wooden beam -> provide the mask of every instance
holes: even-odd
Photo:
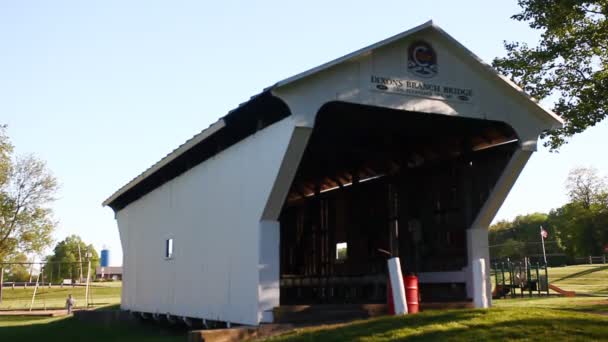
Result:
[[[340,181],[339,177],[329,176],[328,178],[334,182],[335,183],[336,183],[339,188],[343,188],[343,182]]]

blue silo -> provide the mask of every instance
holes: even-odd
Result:
[[[109,263],[110,253],[108,249],[103,249],[101,250],[100,261],[100,266],[103,267],[108,267],[109,265]]]

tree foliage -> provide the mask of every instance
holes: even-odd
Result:
[[[59,282],[64,279],[70,279],[75,280],[80,277],[80,271],[82,266],[83,278],[86,280],[88,260],[91,260],[91,277],[94,276],[95,269],[99,264],[99,258],[95,249],[92,244],[87,245],[78,235],[71,235],[56,244],[52,255],[47,257],[47,262],[44,273],[46,278],[54,282]]]
[[[6,126],[0,126],[0,261],[5,259],[19,252],[26,253],[39,253],[51,243],[51,234],[56,224],[52,219],[52,212],[48,205],[53,201],[58,185],[56,180],[47,169],[44,162],[32,156],[13,157],[13,148],[6,134]]]
[[[606,179],[600,176],[595,168],[578,168],[570,171],[566,183],[566,187],[571,202],[551,211],[548,222],[552,225],[560,227],[558,231],[558,240],[565,253],[572,257],[579,256],[603,254],[603,245],[608,243],[608,204],[606,200],[608,193]]]
[[[540,42],[537,47],[531,47],[524,43],[512,42],[505,42],[507,57],[495,59],[493,65],[502,73],[509,76],[529,94],[538,99],[544,99],[553,95],[559,96],[553,110],[565,120],[565,127],[544,133],[548,139],[545,144],[555,150],[564,144],[567,138],[601,122],[608,114],[608,0],[587,1],[583,0],[518,0],[522,12],[513,16],[515,20],[528,22],[531,28],[542,31]]]
[[[597,169],[593,168],[578,167],[571,170],[566,181],[566,187],[569,197],[572,202],[579,203],[588,209],[594,204],[601,204],[605,199],[605,195],[608,191],[605,178],[599,176]]]
[[[608,211],[606,207],[597,205],[593,205],[588,208],[583,205],[579,202],[572,202],[550,212],[549,219],[547,224],[558,228],[556,232],[559,245],[566,254],[571,258],[592,255],[599,255],[603,254],[603,248],[604,244],[608,243]]]
[[[26,255],[22,253],[18,253],[6,261],[10,263],[15,263],[5,267],[5,275],[4,280],[8,282],[24,282],[29,281],[30,271],[29,266],[23,263],[29,262]]]
[[[535,213],[531,214],[518,216],[512,221],[501,221],[492,226],[490,230],[489,241],[493,258],[504,259],[506,258],[519,259],[525,256],[539,256],[542,252],[542,247],[540,244],[540,226],[546,224],[548,216],[542,213]],[[547,243],[549,253],[555,252],[552,243]]]
[[[501,221],[491,226],[489,236],[492,258],[497,259],[513,258],[517,259],[527,256],[538,256],[542,252],[540,244],[540,228],[541,224],[549,233],[549,238],[545,241],[547,254],[562,254],[566,258],[561,261],[572,261],[576,257],[597,256],[603,254],[608,241],[608,191],[605,178],[601,177],[594,168],[575,168],[570,172],[566,182],[566,190],[571,201],[558,208],[551,210],[548,215],[539,213],[520,216],[511,221]]]

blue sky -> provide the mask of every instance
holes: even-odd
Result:
[[[54,237],[59,240],[74,232],[99,249],[104,245],[111,249],[112,264],[121,264],[120,240],[112,211],[100,203],[113,192],[190,137],[263,88],[292,75],[432,19],[444,29],[487,62],[504,54],[502,40],[536,42],[538,35],[525,24],[508,19],[519,10],[515,1],[385,1],[381,2],[361,1],[220,1],[16,1],[0,0],[0,123],[9,124],[9,133],[18,153],[33,153],[45,160],[62,185],[54,210],[59,224]],[[566,201],[563,184],[569,169],[579,165],[596,167],[604,174],[608,173],[608,159],[601,157],[607,145],[608,123],[604,122],[575,138],[557,154],[541,149],[533,157],[498,215],[499,219],[535,211],[546,211]]]

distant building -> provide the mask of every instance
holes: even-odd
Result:
[[[403,272],[419,276],[422,303],[455,303],[479,307],[490,306],[488,227],[536,147],[540,133],[563,126],[561,118],[539,105],[433,23],[429,22],[273,85],[235,109],[125,185],[103,203],[114,210],[120,233],[125,271],[121,308],[135,312],[191,317],[251,325],[282,320],[279,312],[303,305],[353,305],[386,303],[387,254],[400,257]],[[238,77],[231,88],[239,87]],[[246,50],[241,61],[247,61]]]
[[[121,267],[103,267],[100,266],[96,267],[96,279],[117,280],[122,280],[123,268]]]

